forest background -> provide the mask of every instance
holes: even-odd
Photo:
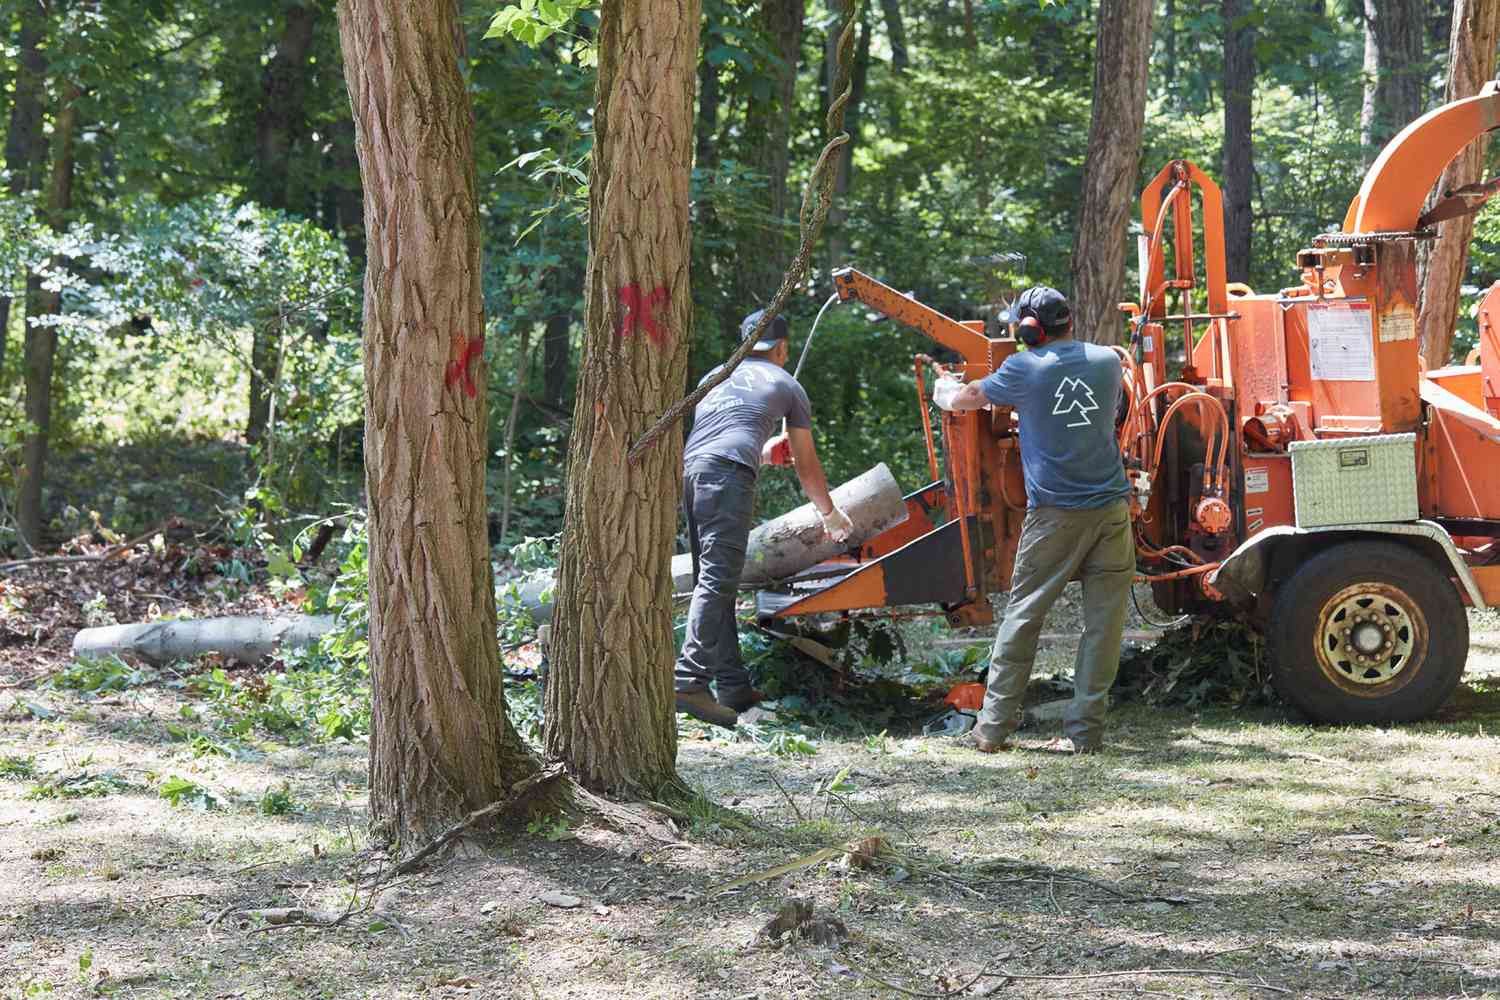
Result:
[[[364,257],[358,162],[332,4],[178,0],[7,0],[0,8],[4,32],[5,195],[0,200],[0,555],[31,556],[81,536],[124,539],[157,526],[168,513],[259,550],[236,573],[292,577],[307,548],[353,517],[361,502],[360,302]],[[844,161],[814,271],[789,309],[798,346],[830,291],[829,270],[849,263],[957,318],[976,318],[1005,291],[1040,281],[1068,289],[1094,76],[1095,6],[1083,0],[881,0],[861,6]],[[1225,164],[1250,165],[1248,240],[1230,238],[1230,268],[1259,289],[1291,284],[1294,251],[1337,224],[1374,152],[1402,123],[1442,101],[1452,6],[1432,0],[1312,0],[1285,4],[1164,0],[1157,5],[1139,186],[1171,158],[1187,157],[1222,179]],[[501,549],[558,533],[574,367],[581,335],[593,81],[589,8],[550,31],[536,12],[496,34],[494,5],[465,4],[466,70],[475,112],[480,204],[483,208],[492,540]],[[820,149],[839,0],[706,1],[702,33],[692,210],[694,302],[690,383],[732,351],[742,316],[771,297],[794,247],[800,190]],[[835,483],[885,460],[908,489],[925,479],[910,357],[920,339],[857,308],[830,309],[801,376],[814,402],[820,453]],[[1500,276],[1500,222],[1480,214],[1453,352],[1472,346],[1476,294]],[[775,513],[795,499],[791,476],[762,476],[760,510]],[[1250,120],[1226,118],[1225,93],[1254,89]],[[1225,61],[1231,42],[1252,57]]]

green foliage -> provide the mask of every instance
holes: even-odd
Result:
[[[594,7],[594,0],[516,0],[514,5],[505,7],[495,14],[483,38],[488,39],[509,37],[530,46],[538,46],[555,34],[561,33],[571,37],[578,43],[574,53],[593,50],[593,42],[566,30],[581,12]],[[587,61],[592,62],[596,56],[590,55]]]
[[[264,816],[278,816],[291,815],[301,811],[291,791],[289,783],[284,782],[281,786],[267,789],[260,798],[257,805],[258,811]]]
[[[48,680],[49,686],[57,689],[74,691],[83,694],[97,695],[122,691],[152,683],[156,678],[152,673],[138,668],[133,668],[117,656],[78,659]]]
[[[174,807],[186,806],[199,811],[209,811],[219,808],[219,801],[207,788],[189,779],[173,775],[165,778],[158,784],[158,792],[161,798],[165,799]]]
[[[554,816],[540,815],[534,816],[527,824],[527,833],[532,836],[540,836],[551,842],[556,842],[574,837],[569,819],[565,815],[559,814]]]
[[[5,755],[0,757],[0,778],[12,780],[28,780],[36,776],[35,758],[31,756]]]
[[[1149,649],[1133,652],[1123,657],[1112,694],[1121,701],[1138,699],[1152,705],[1181,705],[1194,708],[1210,705],[1238,707],[1276,703],[1277,697],[1270,682],[1262,638],[1248,626],[1232,619],[1193,623],[1169,631]]]
[[[85,768],[69,774],[60,774],[48,776],[33,786],[25,796],[29,799],[102,797],[135,789],[133,784],[113,770],[93,772]]]

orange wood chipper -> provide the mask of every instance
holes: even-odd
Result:
[[[1476,210],[1494,184],[1443,195],[1424,215],[1424,203],[1446,164],[1474,139],[1500,126],[1500,95],[1492,84],[1480,95],[1435,109],[1398,134],[1373,163],[1338,232],[1317,236],[1296,256],[1301,281],[1271,294],[1226,282],[1222,202],[1215,183],[1186,160],[1169,163],[1143,192],[1139,300],[1128,305],[1128,346],[1119,347],[1128,403],[1120,431],[1122,458],[1132,481],[1139,578],[1151,584],[1157,605],[1172,613],[1239,613],[1263,629],[1274,682],[1281,694],[1315,719],[1336,722],[1404,721],[1430,715],[1452,693],[1469,652],[1466,607],[1500,600],[1500,282],[1479,307],[1480,346],[1463,365],[1424,372],[1418,353],[1417,246],[1434,238],[1434,222]],[[943,366],[918,354],[916,384],[932,482],[906,498],[909,519],[838,560],[822,563],[759,598],[762,620],[936,603],[955,627],[992,621],[988,594],[1006,591],[1026,502],[1015,418],[1007,408],[941,414],[941,466],[922,373],[927,365],[972,379],[988,375],[1019,347],[1013,336],[988,336],[983,322],[952,319],[851,268],[834,273],[835,291],[926,335],[958,358]]]

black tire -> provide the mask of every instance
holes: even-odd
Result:
[[[1468,654],[1468,620],[1454,583],[1426,555],[1394,542],[1360,541],[1337,545],[1309,559],[1277,592],[1266,631],[1273,683],[1282,697],[1315,720],[1332,723],[1375,723],[1412,721],[1433,715],[1452,694],[1462,674]]]

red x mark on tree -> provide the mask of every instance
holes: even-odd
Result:
[[[462,381],[464,393],[471,398],[476,397],[478,388],[473,376],[472,365],[477,360],[482,360],[485,339],[481,336],[465,338],[461,331],[453,336],[453,349],[458,355],[457,360],[450,360],[447,366],[445,378],[445,386],[452,387]]]
[[[658,347],[666,347],[668,332],[659,325],[656,318],[656,311],[669,301],[669,293],[665,287],[660,286],[646,294],[638,283],[633,282],[621,287],[618,293],[625,310],[617,332],[618,338],[628,338],[643,327],[647,337]]]

